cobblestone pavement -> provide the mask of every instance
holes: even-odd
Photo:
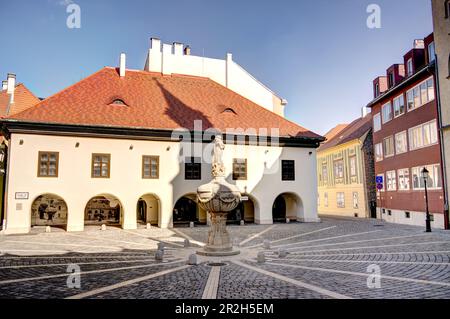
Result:
[[[83,232],[69,233],[53,228],[51,233],[45,233],[43,229],[37,227],[28,235],[0,235],[0,298],[201,298],[235,299],[252,298],[265,299],[384,298],[419,299],[430,298],[441,298],[450,299],[450,232],[438,230],[426,234],[420,227],[389,224],[378,220],[364,220],[324,217],[320,223],[298,223],[267,225],[228,226],[235,245],[242,253],[236,256],[219,258],[198,256],[198,265],[187,265],[188,257],[202,247],[207,237],[208,227],[165,229],[158,228],[129,230],[109,227],[104,232],[92,225]],[[158,242],[165,246],[163,261],[155,260]],[[257,263],[257,255],[264,251],[265,263]],[[224,263],[213,272],[211,263]],[[190,241],[189,247],[184,247],[185,238]],[[263,246],[264,241],[270,242],[270,248]]]

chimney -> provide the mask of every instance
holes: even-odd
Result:
[[[160,51],[161,49],[161,40],[158,38],[152,38],[154,37],[150,38],[150,48],[154,50]]]
[[[2,82],[2,91],[8,90],[7,89],[7,81],[5,80],[3,81]]]
[[[120,77],[125,77],[126,65],[126,57],[125,53],[121,53],[120,55],[119,70]]]
[[[9,94],[13,94],[15,89],[16,77],[16,75],[11,73],[8,73],[7,76],[7,93]]]
[[[370,112],[371,114],[371,110],[370,109],[366,107],[362,107],[361,112],[361,114],[362,118],[366,117]]]
[[[231,84],[231,69],[233,61],[232,58],[232,53],[227,53],[226,56],[226,74],[225,80],[226,78],[226,87],[229,88]]]
[[[191,55],[191,49],[189,45],[187,45],[184,49],[184,55]]]
[[[174,42],[173,45],[173,54],[179,56],[177,55],[182,55],[183,53],[183,45],[182,43]]]
[[[425,48],[425,44],[423,39],[417,39],[415,40],[414,41],[414,49],[423,49]]]

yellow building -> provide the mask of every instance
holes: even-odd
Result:
[[[326,134],[327,140],[318,150],[317,157],[318,197],[318,214],[368,218],[372,217],[376,218],[376,199],[371,119],[370,114],[356,120],[348,125],[339,125]]]

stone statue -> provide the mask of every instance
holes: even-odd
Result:
[[[225,171],[222,157],[223,155],[223,151],[225,148],[222,137],[218,134],[215,138],[214,143],[214,150],[212,164],[212,176],[215,177],[224,176],[224,171]]]

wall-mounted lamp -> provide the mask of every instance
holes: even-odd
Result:
[[[265,154],[268,154],[269,150],[265,150]]]
[[[24,143],[23,139],[22,138],[19,142],[19,145],[23,145]]]
[[[132,145],[130,145],[129,149],[132,150],[133,150],[134,146]]]
[[[170,151],[171,147],[169,145],[166,149],[166,151]]]
[[[75,145],[76,148],[78,148],[80,144],[78,141]]]
[[[314,152],[309,152],[310,157],[313,153]]]

